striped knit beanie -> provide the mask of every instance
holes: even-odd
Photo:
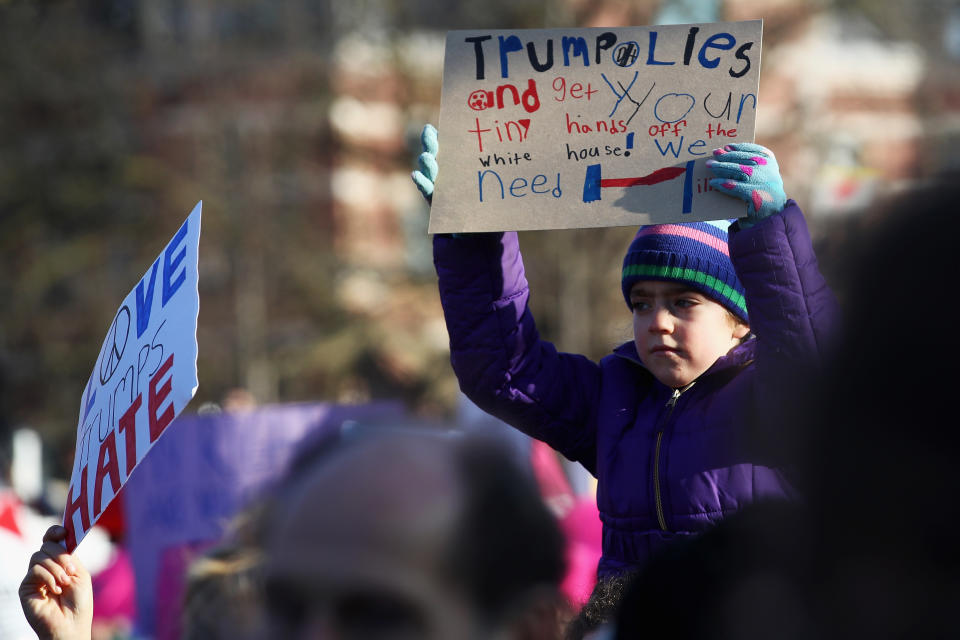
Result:
[[[682,283],[714,300],[749,325],[749,320],[743,287],[737,276],[729,256],[728,241],[729,221],[721,221],[650,225],[639,229],[624,258],[622,276],[622,292],[629,307],[631,287],[639,280],[673,281]]]

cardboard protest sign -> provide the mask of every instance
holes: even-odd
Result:
[[[196,329],[199,310],[198,277],[198,252],[202,202],[198,203],[166,247],[120,306],[111,324],[81,399],[74,464],[64,517],[64,527],[68,530],[67,549],[72,551],[97,520],[143,458],[174,418],[192,398],[198,386],[196,363],[197,355]]]
[[[431,210],[430,233],[592,227],[744,217],[745,204],[711,190],[707,182],[713,177],[704,164],[713,150],[729,143],[753,141],[760,66],[762,20],[741,22],[641,27],[503,31],[451,31],[447,35],[439,132],[439,172]]]

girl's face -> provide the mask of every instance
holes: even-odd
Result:
[[[641,361],[658,380],[669,387],[678,388],[685,386],[696,379],[749,333],[749,326],[735,321],[724,307],[703,294],[675,282],[639,281],[631,289],[630,300],[633,311],[634,340]]]

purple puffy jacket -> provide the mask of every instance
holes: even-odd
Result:
[[[581,355],[558,352],[552,344],[540,339],[527,304],[529,293],[515,232],[434,237],[434,258],[450,341],[452,363],[462,390],[481,408],[582,464],[598,478],[598,506],[603,526],[603,553],[598,572],[600,577],[641,567],[650,556],[677,537],[702,532],[722,518],[759,499],[790,497],[794,490],[781,471],[751,458],[746,438],[750,421],[769,412],[786,380],[820,362],[837,323],[836,302],[819,271],[801,210],[792,200],[783,211],[746,230],[731,231],[730,254],[747,295],[753,338],[729,351],[680,396],[654,378],[641,363],[631,341],[596,363]]]

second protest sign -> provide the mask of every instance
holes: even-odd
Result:
[[[199,310],[198,275],[198,254],[202,206],[199,202],[151,266],[125,298],[115,314],[81,398],[74,463],[63,520],[67,533],[65,544],[68,551],[73,551],[118,493],[135,468],[174,419],[193,397],[198,386],[196,329]]]

